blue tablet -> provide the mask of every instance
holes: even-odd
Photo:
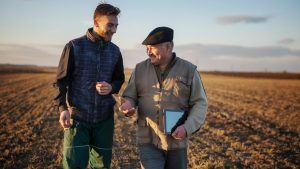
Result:
[[[165,129],[165,133],[167,134],[171,134],[172,132],[173,127],[174,127],[180,118],[184,115],[184,111],[180,110],[164,109],[164,115]]]

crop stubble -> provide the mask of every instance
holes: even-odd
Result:
[[[190,138],[188,154],[189,158],[189,168],[298,168],[300,164],[300,142],[299,138],[300,128],[300,80],[285,80],[244,78],[203,74],[202,77],[209,101],[209,106],[207,118],[201,130]],[[52,86],[55,75],[51,73],[1,73],[0,78],[0,108],[1,112],[0,117],[1,126],[0,133],[0,168],[61,168],[63,130],[59,127],[57,110],[52,100],[55,95],[55,91]],[[139,161],[135,138],[136,134],[135,117],[129,118],[125,117],[117,112],[115,116],[115,129],[112,168],[139,168]],[[131,71],[126,71],[127,82]],[[122,87],[121,93],[126,85]]]

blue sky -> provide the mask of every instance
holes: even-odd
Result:
[[[123,55],[125,67],[133,68],[135,64],[147,58],[145,47],[140,44],[151,30],[158,26],[168,26],[174,29],[174,35],[175,51],[179,57],[189,60],[198,66],[199,70],[251,71],[281,71],[300,72],[300,1],[296,0],[224,0],[220,1],[214,0],[191,0],[187,1],[171,0],[154,0],[150,1],[134,0],[127,1],[115,0],[107,0],[105,1],[119,7],[121,11],[117,33],[113,36],[113,42],[120,47]],[[0,3],[0,63],[23,64],[29,64],[51,66],[57,66],[63,46],[70,40],[82,36],[93,23],[92,19],[94,10],[97,4],[102,1],[87,0],[3,0]]]

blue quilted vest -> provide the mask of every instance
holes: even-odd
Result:
[[[95,123],[106,119],[109,117],[113,116],[113,109],[115,102],[111,94],[103,96],[98,94],[95,87],[97,82],[105,81],[111,84],[115,66],[120,56],[120,51],[117,46],[110,42],[109,41],[106,45],[101,39],[97,39],[93,34],[91,29],[89,29],[86,35],[71,41],[73,46],[74,52],[74,63],[75,61],[74,70],[72,76],[72,82],[69,87],[68,94],[68,99],[69,105],[71,109],[71,116],[76,120],[87,122],[91,122]]]

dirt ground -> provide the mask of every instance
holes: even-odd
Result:
[[[209,107],[206,121],[201,130],[190,138],[188,154],[189,160],[189,168],[296,168],[300,168],[300,84],[300,80],[263,79],[234,77],[202,74],[202,78],[209,101]],[[61,168],[63,130],[59,127],[58,118],[58,112],[52,100],[55,94],[52,84],[55,75],[51,73],[0,73],[0,80],[0,164],[0,168],[18,169],[23,168]],[[112,168],[116,169],[120,168],[125,169],[140,168],[135,136],[136,134],[135,117],[129,118],[115,112],[115,129]],[[129,78],[129,72],[125,77]]]

